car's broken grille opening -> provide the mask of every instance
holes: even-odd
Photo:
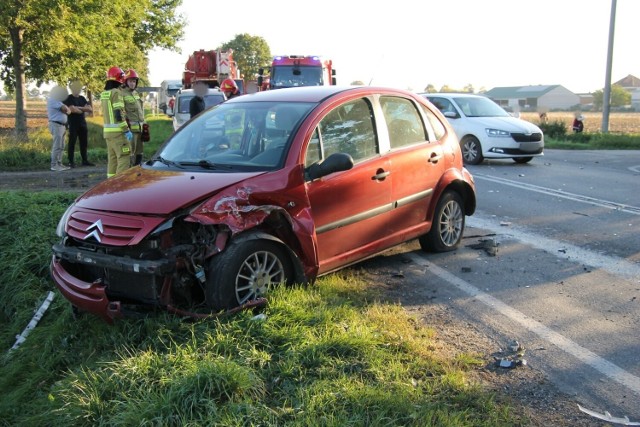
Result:
[[[534,133],[530,134],[518,133],[511,133],[512,138],[517,142],[538,142],[542,140],[542,133]]]
[[[159,276],[144,274],[132,274],[109,269],[105,269],[105,275],[106,293],[111,300],[125,299],[150,304],[157,304],[160,298],[160,294],[163,278]]]

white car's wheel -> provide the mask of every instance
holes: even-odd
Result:
[[[461,147],[463,159],[464,163],[472,165],[477,165],[483,161],[482,150],[481,144],[477,138],[473,136],[467,136],[462,139],[461,143]]]

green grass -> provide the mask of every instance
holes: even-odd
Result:
[[[74,321],[69,303],[58,293],[47,313],[18,350],[7,352],[46,295],[54,287],[47,273],[57,220],[75,196],[69,193],[0,192],[0,342],[3,348],[0,359],[0,426],[131,426],[150,425],[173,426],[485,426],[522,425],[523,421],[468,378],[481,360],[469,353],[450,360],[438,355],[436,331],[423,327],[399,306],[379,302],[374,289],[349,270],[322,278],[312,287],[278,288],[269,295],[265,321],[254,320],[251,311],[215,320],[189,321],[161,312],[142,319],[121,320],[111,326],[88,314]]]
[[[46,126],[30,132],[28,142],[19,142],[11,137],[0,137],[0,170],[7,171],[48,170],[50,166],[52,136]],[[105,142],[102,133],[102,117],[87,118],[89,131],[88,142],[88,156],[90,161],[99,165],[107,165],[107,152]],[[159,116],[155,117],[146,117],[150,127],[151,141],[144,144],[144,158],[148,159],[155,153],[158,148],[173,132],[172,122],[167,116]],[[76,152],[77,162],[79,159],[79,149],[76,143]],[[65,163],[67,162],[66,150],[63,159]],[[68,141],[68,135],[65,139],[65,151]]]

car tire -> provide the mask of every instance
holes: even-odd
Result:
[[[436,207],[430,231],[418,239],[422,250],[429,252],[446,252],[455,250],[461,241],[464,230],[465,222],[464,203],[459,193],[452,191],[446,191],[441,197]]]
[[[516,157],[518,158],[513,158],[514,161],[519,164],[524,164],[529,162],[534,158],[532,157]]]
[[[463,159],[464,164],[477,165],[483,161],[482,148],[480,143],[478,139],[474,136],[465,136],[460,142]]]
[[[293,276],[293,269],[285,248],[278,243],[266,240],[257,239],[244,241],[237,243],[233,242],[221,253],[213,257],[209,262],[206,286],[206,301],[209,307],[215,311],[230,309],[241,305],[262,296],[272,287],[281,283],[291,283]]]

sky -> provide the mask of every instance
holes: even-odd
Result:
[[[338,83],[347,85],[356,80],[369,84],[421,91],[430,83],[439,90],[444,84],[459,90],[470,84],[477,90],[502,86],[549,85],[559,84],[576,93],[592,92],[605,86],[607,56],[612,0],[396,0],[388,3],[357,0],[323,0],[314,2],[303,0],[246,1],[223,4],[207,0],[184,0],[179,12],[187,22],[183,39],[178,43],[181,53],[162,50],[151,51],[149,58],[149,85],[158,87],[164,79],[180,79],[189,54],[200,49],[211,50],[243,33],[264,38],[274,55],[302,54],[320,56],[333,61]],[[615,82],[630,74],[640,77],[640,0],[617,0],[611,82]]]

